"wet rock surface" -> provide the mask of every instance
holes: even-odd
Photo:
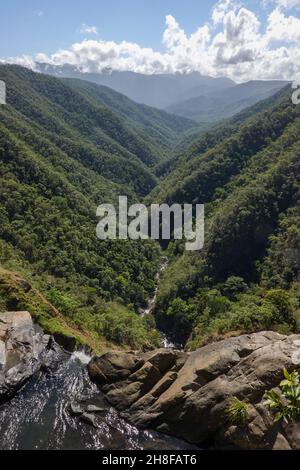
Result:
[[[213,446],[252,449],[300,449],[300,425],[296,423],[287,425],[274,424],[273,416],[265,406],[263,398],[265,391],[277,387],[281,380],[284,367],[289,371],[299,369],[295,358],[299,357],[300,335],[283,336],[274,332],[261,332],[228,339],[205,346],[190,354],[172,350],[161,349],[146,353],[108,353],[98,358],[93,358],[88,367],[91,378],[95,381],[105,395],[108,402],[121,412],[122,416],[131,423],[139,427],[152,428],[199,445],[209,442]],[[229,423],[227,410],[233,396],[246,402],[249,410],[247,424],[237,426]]]
[[[42,330],[33,324],[32,319],[29,313],[25,311],[23,312],[14,312],[0,313],[0,403],[13,395],[26,381],[42,368],[46,369],[51,367],[56,351],[57,346],[50,336],[44,334]]]

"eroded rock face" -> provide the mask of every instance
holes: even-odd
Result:
[[[192,443],[201,444],[209,440],[220,447],[232,446],[240,448],[255,449],[261,448],[274,449],[300,448],[299,436],[300,428],[298,424],[283,426],[279,424],[274,425],[273,417],[263,404],[264,392],[278,386],[282,378],[283,367],[290,371],[298,368],[295,357],[299,357],[299,345],[300,335],[283,336],[273,332],[261,332],[229,339],[205,346],[190,354],[164,349],[142,354],[134,353],[109,353],[99,358],[94,358],[89,365],[90,376],[97,382],[111,404],[117,408],[128,421],[137,426],[152,428],[187,440]],[[234,426],[228,423],[227,409],[233,396],[248,403],[249,407],[248,421],[246,426]]]
[[[51,355],[52,343],[50,336],[44,335],[39,327],[34,326],[31,316],[28,312],[11,312],[7,313],[0,313],[0,401],[3,401],[11,396],[36,372],[40,369],[42,365],[47,365],[47,356]]]

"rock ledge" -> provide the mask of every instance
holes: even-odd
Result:
[[[47,359],[52,353],[55,348],[51,337],[44,334],[40,328],[34,325],[31,316],[28,312],[14,312],[0,313],[0,403],[9,398],[33,375],[43,366],[47,366]]]
[[[267,449],[300,449],[300,424],[296,423],[288,425],[274,424],[273,417],[263,404],[264,391],[277,387],[281,380],[284,367],[289,371],[297,369],[300,356],[300,335],[283,336],[274,332],[261,332],[228,339],[205,346],[190,354],[166,349],[161,349],[146,353],[111,352],[99,357],[93,358],[88,367],[90,376],[98,385],[110,404],[117,408],[125,419],[136,426],[152,428],[199,445],[209,442],[220,448]],[[231,425],[228,421],[227,408],[233,396],[248,403],[248,420],[245,426]]]

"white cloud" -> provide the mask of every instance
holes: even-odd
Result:
[[[212,18],[214,25],[219,24],[223,21],[225,16],[229,11],[233,11],[234,12],[241,6],[232,0],[219,0],[217,4],[214,7],[212,11]]]
[[[166,28],[162,39],[165,50],[161,52],[128,41],[118,42],[92,39],[87,39],[76,43],[67,49],[59,50],[50,56],[40,53],[33,57],[23,57],[6,59],[6,61],[18,63],[36,69],[36,62],[42,62],[51,65],[72,65],[84,72],[100,73],[103,69],[126,70],[149,74],[198,71],[211,76],[227,76],[239,82],[254,79],[283,79],[292,80],[300,75],[300,18],[276,5],[269,13],[266,23],[255,13],[233,0],[220,0],[212,11],[211,20],[205,24],[200,25],[193,34],[188,35],[172,15],[166,16]],[[98,30],[93,26],[82,25],[82,32],[96,34]],[[276,0],[282,3],[295,4],[296,0]]]
[[[300,0],[276,0],[276,3],[281,7],[286,9],[299,8],[300,8]]]
[[[79,31],[82,34],[87,34],[98,35],[98,31],[96,26],[90,26],[86,24],[82,24]]]
[[[293,16],[285,16],[278,8],[269,15],[268,20],[268,25],[267,30],[266,37],[268,41],[280,41],[288,43],[300,44],[300,19]]]
[[[40,10],[36,11],[35,14],[39,17],[45,16],[44,15],[44,11]]]
[[[5,63],[21,65],[21,66],[29,68],[33,70],[38,70],[38,65],[36,60],[36,56],[35,58],[27,55],[23,55],[18,57],[13,57],[5,59],[0,59],[0,63]]]
[[[215,51],[216,63],[220,65],[225,64],[236,64],[248,62],[252,62],[258,58],[261,45],[261,37],[259,33],[260,22],[253,12],[241,7],[237,12],[230,11],[224,15],[222,23],[224,28],[223,32],[218,34],[214,39],[213,44]]]

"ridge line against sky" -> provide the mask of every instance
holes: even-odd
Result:
[[[30,55],[21,53],[16,56],[2,56],[0,61],[19,64],[38,70],[38,62],[56,66],[71,65],[86,73],[98,73],[105,69],[139,72],[144,74],[186,72],[197,71],[205,75],[215,76],[226,76],[238,82],[254,79],[277,79],[294,80],[300,78],[300,0],[264,0],[259,2],[255,0],[221,0],[216,3],[209,2],[206,21],[202,21],[194,32],[186,33],[175,16],[170,12],[166,17],[166,25],[162,39],[162,48],[145,47],[136,42],[107,40],[102,36],[99,25],[83,22],[78,25],[77,32],[83,39],[74,43],[69,47],[59,49],[51,54],[39,50]],[[41,7],[34,10],[35,15],[42,21],[47,15],[46,6],[48,2],[29,0],[27,6],[31,3]],[[86,6],[93,0],[86,0]]]

